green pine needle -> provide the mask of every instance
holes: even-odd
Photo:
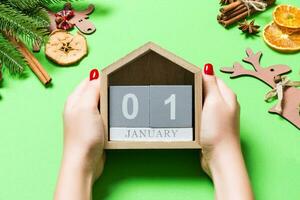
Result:
[[[2,0],[2,1],[7,3],[14,7],[15,7],[21,10],[30,10],[35,8],[39,6],[47,7],[52,4],[56,3],[67,2],[67,0]]]
[[[45,8],[41,7],[38,7],[29,12],[24,12],[24,14],[25,14],[32,18],[32,20],[34,20],[36,24],[37,24],[42,27],[49,27],[50,25],[50,21],[47,10]]]
[[[47,27],[43,26],[35,20],[21,12],[6,4],[0,3],[0,30],[1,30],[15,37],[20,38],[27,42],[27,43],[32,44],[36,41],[40,41],[43,43],[45,42],[47,37],[46,37],[49,33],[47,29]]]
[[[27,65],[27,64],[22,55],[14,45],[12,45],[0,32],[0,61],[3,65],[3,67],[7,68],[11,74],[21,74],[24,70],[24,69]]]

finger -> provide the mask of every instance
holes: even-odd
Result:
[[[204,94],[205,98],[212,95],[212,96],[219,95],[220,95],[220,93],[217,82],[216,77],[214,74],[213,67],[211,64],[205,64],[202,74],[203,74],[203,82]]]
[[[85,93],[85,98],[89,101],[92,106],[98,106],[100,99],[100,79],[98,79],[96,80],[90,81],[87,85],[87,87]]]
[[[224,83],[224,81],[218,78],[217,79],[217,83],[221,94],[226,103],[231,106],[235,106],[237,101],[235,93]]]
[[[97,76],[91,79],[90,77],[90,81],[86,84],[86,87],[83,95],[81,99],[83,99],[83,101],[94,107],[97,107],[99,103],[100,99],[100,79],[99,74]],[[93,73],[92,70],[91,73]],[[96,72],[98,73],[100,72]]]

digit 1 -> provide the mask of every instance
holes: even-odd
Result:
[[[135,118],[136,118],[136,117],[138,113],[139,107],[138,100],[135,94],[129,93],[130,94],[126,94],[123,98],[122,103],[122,111],[123,115],[126,119],[130,119],[131,120]],[[128,109],[128,101],[131,100],[132,100],[133,108],[132,112],[133,113],[129,114]]]
[[[176,96],[177,95],[173,94],[167,99],[166,99],[164,103],[165,105],[170,104],[170,118],[171,120],[175,120],[176,118]]]

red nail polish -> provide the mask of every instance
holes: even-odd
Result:
[[[99,71],[96,69],[92,69],[90,72],[90,81],[95,80],[99,78]]]
[[[206,65],[205,63],[204,69],[204,73],[207,75],[214,75],[213,65],[209,63],[207,63]]]

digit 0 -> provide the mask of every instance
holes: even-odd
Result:
[[[123,116],[127,119],[131,120],[136,118],[137,114],[138,114],[139,106],[138,100],[135,94],[130,93],[125,95],[124,96],[122,102],[122,110]],[[132,102],[133,108],[131,113],[128,112],[128,103],[130,99]]]

